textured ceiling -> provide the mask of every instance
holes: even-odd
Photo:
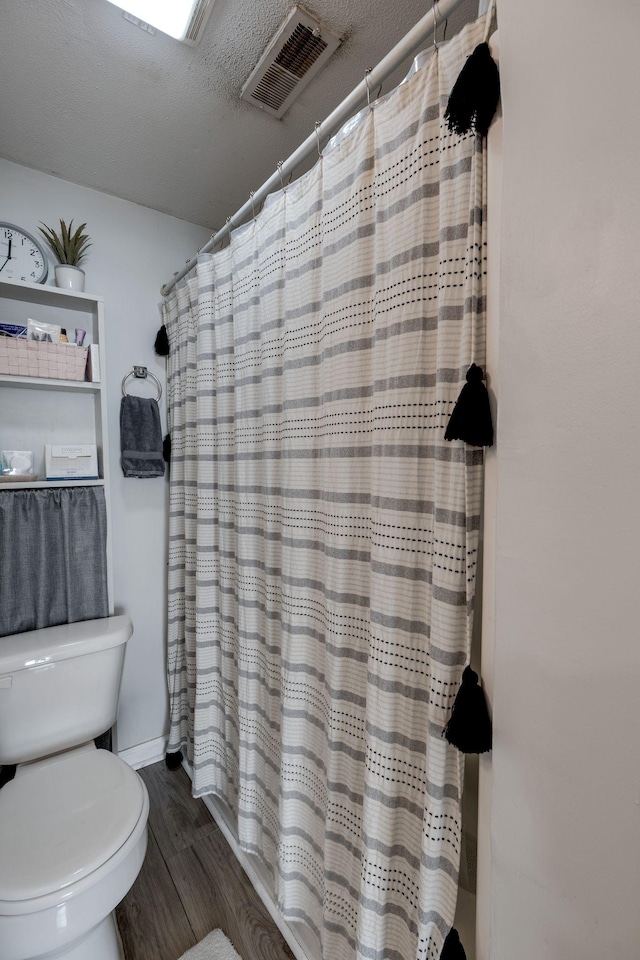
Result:
[[[277,162],[285,159],[314,129],[314,121],[323,119],[431,6],[424,0],[314,0],[303,5],[345,40],[335,55],[279,122],[239,99],[242,85],[293,4],[288,0],[217,0],[199,46],[189,47],[157,31],[152,36],[125,20],[120,9],[105,0],[5,0],[1,6],[0,57],[0,155],[10,160],[109,193],[211,228],[219,228],[275,170]],[[476,16],[479,0],[466,0],[449,21],[448,35]],[[387,91],[404,76],[407,63],[384,85]]]

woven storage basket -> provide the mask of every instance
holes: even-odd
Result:
[[[85,379],[87,348],[73,345],[46,343],[14,338],[0,337],[0,374],[40,378],[81,381]]]

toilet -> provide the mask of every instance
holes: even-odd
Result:
[[[147,842],[148,795],[141,777],[116,755],[95,747],[93,739],[111,728],[115,720],[125,646],[132,633],[132,622],[124,615],[48,628],[0,638],[0,765],[18,764],[15,777],[0,790],[0,959],[5,960],[122,960],[123,954],[113,911],[134,883],[144,860]]]

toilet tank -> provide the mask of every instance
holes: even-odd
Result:
[[[128,616],[116,616],[41,629],[0,638],[0,764],[15,764],[47,756],[91,740],[112,727],[116,716],[125,645],[132,633],[132,625]]]

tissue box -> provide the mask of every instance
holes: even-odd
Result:
[[[45,445],[45,474],[47,480],[81,479],[83,480],[98,479],[97,456],[97,445]]]

